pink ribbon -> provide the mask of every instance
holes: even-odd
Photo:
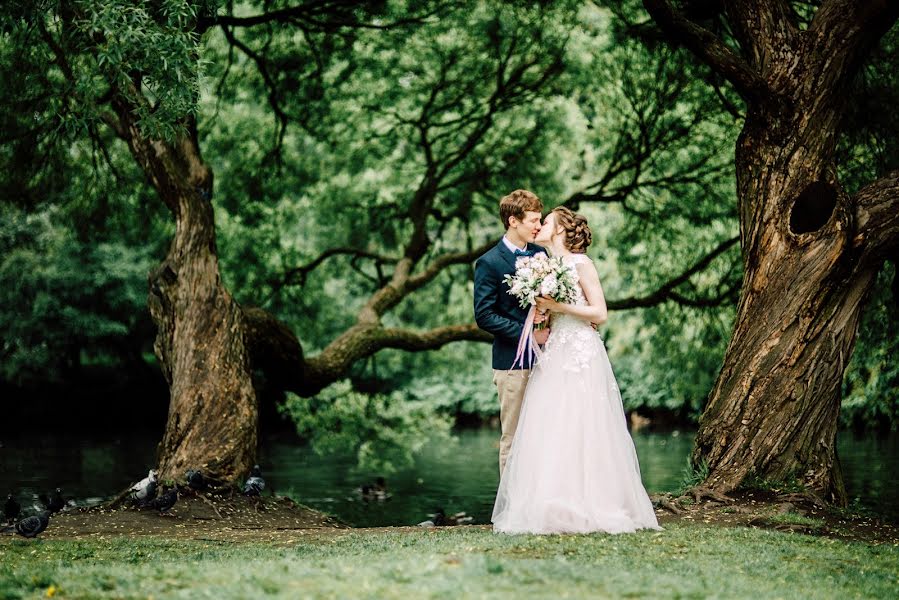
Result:
[[[518,344],[517,352],[511,368],[513,368],[520,362],[521,366],[524,367],[524,363],[525,353],[529,357],[529,365],[533,366],[535,356],[538,360],[541,355],[538,344],[534,344],[533,329],[536,307],[532,304],[526,318]]]

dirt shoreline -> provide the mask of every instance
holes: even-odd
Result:
[[[202,495],[186,492],[169,514],[160,515],[153,510],[130,507],[73,509],[54,515],[47,530],[39,539],[54,540],[100,540],[118,537],[152,537],[176,540],[195,540],[220,543],[259,542],[285,544],[350,533],[372,533],[422,531],[418,526],[353,528],[327,515],[283,497],[247,498],[237,495]],[[681,514],[660,506],[656,511],[660,524],[687,523],[699,526],[754,527],[821,536],[846,541],[858,541],[870,544],[899,544],[899,525],[873,515],[852,514],[817,505],[812,499],[774,494],[770,492],[749,491],[733,494],[729,502],[702,500],[698,502],[667,498]],[[0,535],[0,543],[23,539],[14,535]],[[489,530],[490,524],[466,526]],[[434,531],[444,531],[449,528],[439,527]]]

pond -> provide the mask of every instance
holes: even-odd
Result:
[[[260,463],[270,487],[278,494],[290,496],[302,503],[334,515],[353,526],[409,525],[425,520],[438,506],[449,512],[465,511],[479,523],[489,523],[497,482],[497,430],[486,428],[457,432],[451,444],[434,445],[417,454],[415,466],[387,476],[387,488],[392,497],[386,502],[365,502],[355,491],[361,484],[372,481],[378,473],[355,472],[355,458],[347,455],[320,456],[290,436],[266,437],[261,450]],[[58,486],[81,504],[95,503],[111,496],[145,475],[154,455],[157,438],[142,434],[105,439],[83,440],[71,435],[37,436],[0,439],[0,496],[17,490],[24,505],[29,496]],[[899,465],[899,433],[881,437],[870,435],[857,437],[842,431],[838,437],[838,449],[850,498],[858,498],[860,503],[894,520],[899,519],[899,483],[895,478]],[[673,431],[665,433],[637,433],[633,434],[645,487],[651,492],[674,490],[680,483],[694,433]]]

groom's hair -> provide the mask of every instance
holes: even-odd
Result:
[[[513,216],[519,220],[523,220],[527,211],[536,212],[543,212],[543,205],[540,199],[532,192],[522,189],[518,189],[503,197],[500,201],[500,217],[506,230],[510,227],[509,219]]]

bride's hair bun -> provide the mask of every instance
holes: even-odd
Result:
[[[565,235],[565,247],[573,253],[585,253],[592,242],[592,233],[588,225],[587,219],[583,216],[570,210],[568,207],[561,206],[556,208],[552,211],[556,216],[556,224],[564,229]]]

